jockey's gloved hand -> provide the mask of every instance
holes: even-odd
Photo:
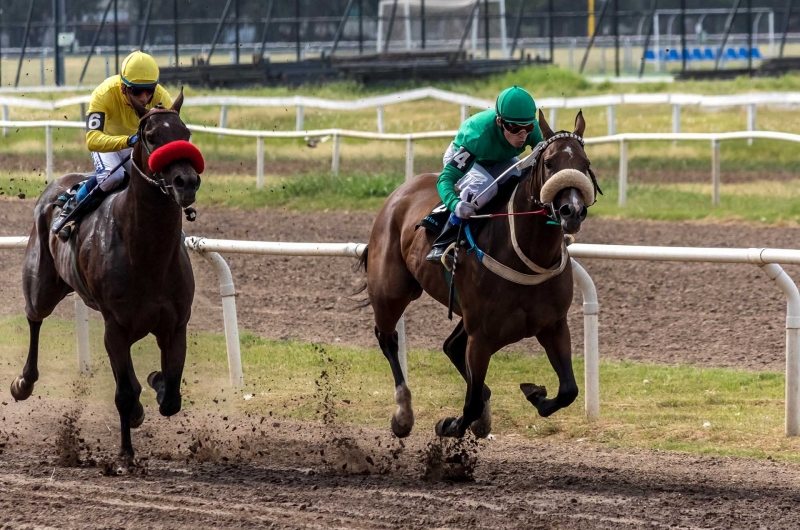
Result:
[[[137,141],[138,140],[138,136],[139,135],[136,134],[129,136],[126,143],[128,147],[132,147]]]
[[[476,214],[477,209],[476,205],[471,202],[467,201],[459,201],[456,206],[454,212],[456,216],[462,219],[467,219],[472,216]]]

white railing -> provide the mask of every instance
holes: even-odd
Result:
[[[800,293],[792,280],[778,264],[800,264],[800,250],[789,249],[662,247],[581,244],[573,244],[568,248],[571,258],[752,264],[761,268],[769,278],[775,282],[787,298],[786,330],[785,411],[785,432],[787,436],[800,436]],[[214,265],[218,277],[222,299],[227,351],[231,384],[237,387],[244,385],[235,300],[235,287],[229,267],[218,252],[262,255],[342,257],[360,257],[367,245],[354,243],[295,243],[223,240],[189,237],[185,243],[188,249],[198,252]],[[586,416],[590,419],[597,419],[600,413],[599,380],[598,300],[594,284],[589,274],[573,259],[573,276],[583,295],[585,380],[584,387]],[[80,298],[75,296],[79,370],[82,374],[89,370],[88,317],[86,307]],[[399,356],[404,375],[408,378],[407,353],[404,317],[396,325],[399,336]],[[25,248],[28,237],[0,237],[0,248]]]
[[[227,110],[230,106],[296,108],[296,131],[304,128],[304,108],[314,108],[326,110],[353,111],[375,108],[377,132],[384,132],[384,110],[386,106],[429,98],[461,106],[460,114],[462,122],[466,117],[468,108],[490,109],[494,107],[494,101],[442,90],[431,87],[353,100],[332,100],[298,95],[288,97],[206,96],[186,97],[183,107],[200,106],[220,106],[220,116],[219,125],[224,128],[227,124]],[[680,116],[682,106],[721,107],[739,106],[747,108],[747,130],[756,130],[756,106],[761,105],[800,105],[800,92],[759,92],[755,93],[713,96],[696,94],[666,93],[636,94],[615,94],[566,98],[562,97],[545,97],[537,99],[537,105],[549,111],[549,122],[552,128],[556,129],[557,109],[574,109],[596,107],[607,107],[609,136],[616,133],[616,106],[634,104],[657,105],[672,105],[672,133],[680,133]],[[27,108],[52,111],[74,105],[81,105],[83,109],[90,99],[89,95],[78,96],[52,101],[30,98],[0,95],[0,103],[5,121],[9,119],[9,108]],[[16,89],[22,93],[26,89]],[[78,91],[84,88],[74,87]]]
[[[440,139],[453,139],[458,131],[440,131],[403,134],[393,133],[378,133],[338,129],[329,129],[306,131],[273,131],[233,129],[189,124],[188,128],[194,132],[252,138],[256,139],[257,174],[256,179],[257,190],[264,187],[264,139],[269,138],[289,139],[294,138],[333,138],[332,149],[331,172],[338,176],[341,159],[341,138],[352,138],[385,141],[406,141],[405,174],[406,180],[414,175],[414,142],[419,140]],[[711,162],[712,205],[720,205],[721,170],[720,142],[725,140],[758,139],[780,140],[800,143],[800,135],[781,132],[749,130],[723,133],[624,133],[605,136],[584,138],[587,145],[618,143],[620,148],[619,185],[618,206],[623,207],[627,205],[628,143],[636,141],[705,141],[711,144]],[[83,122],[51,121],[0,121],[0,127],[4,130],[11,128],[45,128],[46,158],[45,183],[53,181],[53,129],[63,128],[84,129]]]

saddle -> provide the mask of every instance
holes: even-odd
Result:
[[[125,172],[123,179],[117,186],[106,192],[102,190],[98,184],[81,203],[77,204],[64,221],[62,226],[69,226],[73,227],[77,226],[84,217],[99,207],[105,199],[107,197],[124,190],[128,187],[130,180],[129,174]],[[64,208],[69,201],[76,201],[76,194],[85,183],[95,175],[95,172],[81,174],[84,178],[69,188],[54,201],[52,207],[54,208]]]

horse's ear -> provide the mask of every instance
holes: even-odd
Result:
[[[175,99],[172,105],[171,109],[177,111],[179,114],[182,105],[184,101],[183,89],[182,85],[179,94]]]
[[[585,128],[585,121],[582,114],[582,108],[577,115],[575,121],[575,128],[573,132],[576,135],[582,137],[584,136]]]
[[[542,132],[544,139],[546,140],[554,136],[554,133],[547,122],[541,109],[539,109],[539,120],[538,118],[540,128]]]
[[[138,102],[135,98],[128,96],[127,98],[130,105],[140,119],[148,112],[146,108],[140,104]]]

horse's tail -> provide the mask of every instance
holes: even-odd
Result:
[[[356,269],[357,271],[363,269],[366,274],[367,270],[368,251],[369,249],[368,245],[366,245],[362,254],[359,259],[358,264]]]
[[[366,274],[367,270],[368,253],[369,247],[365,246],[364,250],[357,263],[355,270],[358,271],[363,270]],[[354,309],[361,309],[369,306],[371,303],[370,299],[367,297],[360,300],[356,300],[357,304]],[[367,288],[366,280],[351,296],[356,296],[365,292]]]

